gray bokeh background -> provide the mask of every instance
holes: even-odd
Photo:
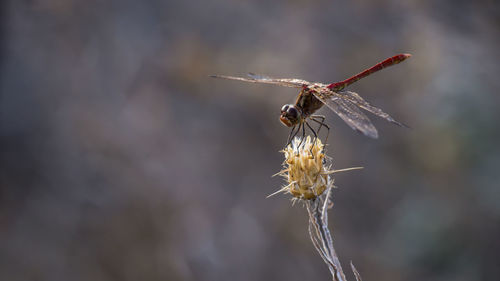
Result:
[[[1,95],[0,280],[330,280],[330,274],[308,238],[306,210],[299,203],[292,207],[287,195],[265,198],[284,182],[270,176],[280,170],[281,150],[289,131],[278,120],[280,106],[294,101],[297,92],[293,89],[209,79],[210,74],[240,75],[251,72],[325,82],[342,80],[385,58],[404,51],[414,55],[409,60],[360,81],[350,88],[412,128],[399,128],[372,116],[381,138],[373,140],[356,133],[325,108],[320,111],[333,128],[328,147],[336,168],[364,165],[365,169],[336,175],[336,200],[330,216],[336,248],[350,281],[354,279],[348,265],[351,259],[365,280],[498,280],[500,243],[499,137],[500,7],[497,1],[392,1],[388,0],[326,1],[116,1],[37,0],[1,2],[0,87]]]

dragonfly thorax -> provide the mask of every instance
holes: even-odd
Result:
[[[280,121],[285,125],[288,127],[292,127],[300,123],[302,116],[302,114],[300,110],[294,105],[290,104],[287,104],[282,107],[280,117]]]

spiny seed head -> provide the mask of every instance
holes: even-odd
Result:
[[[363,167],[355,167],[337,170],[332,170],[331,158],[324,154],[324,144],[316,137],[314,143],[308,135],[305,140],[297,137],[293,139],[292,143],[282,150],[285,156],[285,160],[283,163],[283,170],[276,174],[284,177],[288,184],[276,192],[268,196],[269,197],[281,192],[293,194],[294,199],[312,200],[323,194],[328,188],[333,187],[334,180],[331,176],[332,173],[361,169]]]
[[[294,138],[291,144],[281,151],[285,154],[285,160],[282,165],[284,169],[277,174],[286,178],[288,184],[277,192],[286,192],[290,193],[295,197],[299,199],[313,199],[321,195],[328,187],[333,186],[333,180],[329,177],[331,165],[327,165],[327,158],[324,153],[324,145],[320,140],[316,138],[314,144],[309,136],[304,140],[298,138]]]

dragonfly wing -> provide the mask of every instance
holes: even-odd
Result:
[[[212,75],[209,77],[241,81],[255,83],[257,83],[272,84],[281,86],[297,88],[301,88],[304,84],[308,84],[309,82],[303,80],[297,79],[280,79],[272,78],[264,76],[261,76],[250,73],[248,78],[230,76],[220,75]]]
[[[214,78],[218,78],[232,80],[242,81],[247,82],[257,83],[260,82],[255,79],[251,78],[238,77],[222,75],[210,75],[210,77]]]
[[[353,103],[350,100],[344,99],[337,95],[326,95],[319,92],[314,92],[314,95],[333,111],[341,118],[353,129],[360,132],[369,137],[374,138],[378,138],[378,133],[376,129],[368,117]]]
[[[397,121],[392,117],[388,114],[381,110],[381,109],[371,105],[371,104],[366,101],[358,94],[354,92],[348,91],[343,91],[338,93],[340,95],[344,98],[350,101],[359,107],[376,115],[380,117],[385,119],[390,122],[400,126],[407,127],[406,125]]]
[[[268,76],[251,73],[248,73],[248,76],[257,81],[263,83],[275,84],[288,87],[300,88],[304,86],[310,84],[310,82],[301,79],[289,78],[273,78]]]

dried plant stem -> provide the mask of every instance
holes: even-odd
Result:
[[[330,187],[324,196],[317,197],[316,199],[306,201],[306,206],[309,216],[309,233],[314,246],[328,267],[332,275],[333,281],[347,281],[340,262],[333,246],[333,241],[328,226],[328,216],[327,211],[331,198],[332,187]],[[361,281],[360,275],[351,263],[351,267],[353,271],[357,281]]]

